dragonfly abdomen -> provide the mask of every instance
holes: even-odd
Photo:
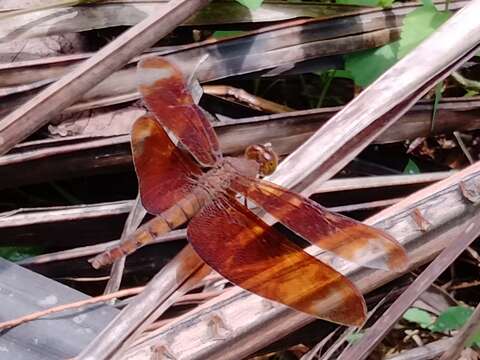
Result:
[[[139,248],[151,242],[157,237],[167,233],[183,224],[189,220],[208,202],[210,197],[204,189],[197,187],[182,199],[165,211],[141,226],[121,243],[108,249],[104,252],[89,260],[93,267],[97,269],[112,263],[119,258],[131,254]]]

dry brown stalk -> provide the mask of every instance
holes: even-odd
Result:
[[[282,113],[294,111],[295,110],[283,105],[279,104],[262,98],[249,93],[242,89],[236,88],[231,86],[221,85],[204,85],[203,88],[204,93],[211,95],[219,96],[224,97],[232,97],[238,100],[256,108],[267,112],[276,113]]]
[[[11,320],[0,323],[0,330],[8,329],[30,321],[36,320],[43,317],[68,310],[80,308],[87,305],[97,304],[102,302],[106,302],[112,299],[126,297],[139,294],[144,290],[145,286],[131,288],[117,291],[99,296],[94,297],[84,300],[52,307],[41,311],[36,312]],[[200,303],[222,294],[224,290],[214,291],[190,294],[187,294],[180,297],[175,302],[176,305],[188,305]]]
[[[354,358],[360,360],[367,358],[369,355],[388,333],[402,315],[414,302],[455,260],[480,234],[480,214],[472,219],[471,223],[460,237],[454,239],[442,252],[415,280],[398,298],[382,315],[373,326],[369,328],[359,341],[347,350],[342,353],[338,360],[346,360]],[[480,309],[476,315],[480,317]],[[449,357],[443,360],[454,358]],[[460,346],[464,346],[462,341]]]
[[[87,60],[44,90],[0,121],[0,154],[4,154],[19,142],[34,132],[49,121],[67,107],[83,96],[86,92],[99,82],[127,63],[133,57],[152,45],[199,9],[207,4],[209,0],[172,0],[164,7],[133,27],[123,33]]]
[[[0,323],[0,330],[11,328],[27,322],[35,320],[45,316],[71,309],[75,309],[80,308],[87,305],[96,304],[110,300],[116,298],[125,297],[135,295],[141,292],[144,288],[144,286],[121,290],[112,293],[91,298],[84,300],[62,305],[57,306],[23,316],[19,318],[3,322]]]
[[[121,236],[120,243],[125,242],[129,235],[135,231],[135,230],[140,224],[142,220],[145,216],[146,212],[141,203],[140,195],[138,194],[133,206],[125,223],[123,231]],[[126,256],[123,256],[115,261],[112,266],[110,272],[110,277],[107,284],[104,292],[105,294],[117,292],[120,287],[126,260]]]

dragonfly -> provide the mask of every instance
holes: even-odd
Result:
[[[370,267],[399,272],[407,268],[408,260],[405,250],[394,238],[385,232],[344,216],[329,211],[314,201],[264,179],[275,171],[279,158],[269,145],[249,145],[241,157],[222,156],[218,139],[204,111],[194,102],[184,75],[173,62],[161,57],[154,56],[142,59],[138,65],[138,87],[148,112],[134,122],[131,132],[132,151],[142,204],[148,212],[157,216],[139,227],[127,240],[90,260],[95,269],[104,266],[148,243],[157,237],[187,223],[187,239],[204,262],[232,283],[253,293],[316,317],[338,323],[358,326],[364,322],[366,311],[364,299],[357,287],[346,277],[329,265],[310,255],[275,228],[270,226],[238,200],[237,194],[250,200],[292,231],[312,244],[351,262]]]

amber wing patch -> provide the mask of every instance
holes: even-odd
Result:
[[[169,61],[164,58],[154,56],[143,59],[138,64],[137,73],[139,90],[148,109],[153,113],[162,126],[170,130],[189,151],[202,166],[212,166],[217,162],[220,155],[218,139],[210,123],[202,111],[194,102],[181,72]]]
[[[137,119],[132,128],[131,135],[131,143],[134,163],[139,183],[139,189],[143,205],[147,211],[153,214],[159,214],[174,205],[188,193],[193,185],[191,179],[202,172],[190,156],[178,149],[172,142],[164,130],[152,115],[147,114]]]
[[[332,268],[309,255],[292,243],[276,230],[271,228],[255,215],[232,198],[223,197],[204,208],[190,223],[187,230],[188,239],[194,248],[205,262],[231,282],[247,290],[271,300],[276,301],[316,317],[343,324],[354,325],[361,325],[365,318],[365,306],[363,298],[356,288],[348,279]]]
[[[265,210],[290,229],[311,243],[321,248],[332,252],[345,259],[369,267],[397,271],[404,271],[408,266],[408,259],[404,248],[392,237],[383,231],[374,228],[344,216],[329,211],[315,202],[296,193],[264,180],[245,178],[240,178],[232,184],[232,189],[243,194]]]

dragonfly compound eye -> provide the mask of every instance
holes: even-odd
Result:
[[[271,144],[259,145],[249,145],[245,151],[245,157],[248,159],[255,160],[259,165],[259,171],[261,176],[266,176],[272,174],[275,170],[278,164],[278,157],[272,148]]]

